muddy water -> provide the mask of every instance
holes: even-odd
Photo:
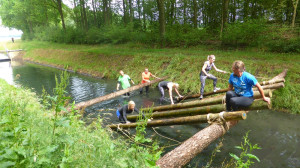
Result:
[[[228,160],[230,159],[229,153],[239,154],[239,151],[233,147],[241,144],[243,136],[249,131],[249,139],[252,144],[258,144],[262,149],[254,151],[254,154],[259,157],[261,163],[257,163],[252,167],[300,167],[300,130],[299,126],[300,120],[300,115],[293,115],[276,111],[267,110],[265,111],[253,111],[249,113],[246,120],[242,121],[228,132],[224,137],[223,145],[221,152],[217,153],[212,165],[218,168],[225,158]],[[43,86],[50,94],[55,86],[54,76],[59,75],[61,71],[51,68],[30,64],[20,64],[0,63],[0,77],[12,84],[19,85],[31,89],[41,95]],[[117,119],[115,113],[115,109],[126,103],[130,100],[134,100],[138,108],[153,105],[157,105],[160,94],[157,88],[150,88],[150,93],[141,95],[137,91],[132,93],[131,97],[120,97],[97,104],[86,109],[85,117],[88,122],[93,118],[100,116],[104,119],[104,123],[116,123]],[[70,84],[68,87],[68,91],[73,100],[77,103],[110,93],[115,91],[116,87],[116,80],[98,79],[74,74],[70,74]],[[207,125],[204,124],[200,125],[194,125],[172,126],[151,128],[147,130],[147,134],[159,140],[161,146],[172,146],[165,149],[167,151],[173,150],[175,145],[179,142],[176,141],[182,142],[192,136]],[[218,142],[212,144],[194,159],[187,167],[202,167],[209,161],[211,154]],[[174,140],[167,139],[159,135],[160,134]]]

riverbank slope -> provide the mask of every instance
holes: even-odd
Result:
[[[149,71],[158,76],[169,76],[168,80],[180,83],[180,89],[184,94],[191,93],[199,93],[200,88],[199,73],[204,61],[207,59],[207,55],[212,54],[216,55],[216,59],[215,64],[219,69],[231,72],[232,61],[241,60],[245,63],[246,71],[256,76],[259,81],[268,80],[280,73],[285,68],[289,69],[286,79],[286,87],[274,92],[273,107],[278,110],[288,111],[294,113],[300,113],[300,93],[296,91],[300,89],[300,73],[297,68],[300,67],[300,58],[299,54],[287,54],[264,52],[254,51],[226,50],[216,50],[209,46],[201,46],[190,48],[166,48],[162,49],[156,48],[149,48],[145,46],[134,44],[112,45],[73,45],[54,43],[35,41],[18,41],[15,43],[5,44],[10,49],[14,49],[21,48],[26,50],[25,59],[30,61],[62,67],[68,66],[69,68],[78,72],[85,73],[98,77],[105,77],[115,79],[119,76],[118,71],[122,69],[127,74],[137,83],[141,81],[141,74],[145,67],[149,68]],[[212,71],[212,74],[219,78],[217,86],[223,88],[227,88],[229,75]],[[204,91],[212,91],[212,81],[208,80]]]

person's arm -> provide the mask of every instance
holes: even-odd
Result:
[[[150,76],[151,76],[157,79],[161,79],[158,77],[157,77],[151,73]]]
[[[209,76],[205,70],[207,66],[207,64],[205,63],[202,68],[202,72],[207,76]]]
[[[168,86],[169,90],[168,88],[169,92],[169,94],[171,102],[171,104],[174,104],[172,94],[172,88],[173,90],[172,84],[169,83]]]
[[[116,90],[119,90],[120,83],[118,81]]]
[[[127,125],[127,123],[131,123],[127,120],[127,114],[128,106],[123,106],[122,110],[123,118]]]
[[[230,91],[234,90],[233,89],[233,85],[231,84],[229,84],[228,89]]]
[[[134,85],[135,84],[133,80],[131,79],[132,84]]]
[[[213,66],[214,68],[217,72],[226,73],[228,72],[218,69],[215,65],[214,63]]]
[[[265,96],[263,90],[263,89],[259,83],[257,82],[255,86],[257,87],[264,101],[268,103],[269,105],[270,103],[270,98],[266,97]]]
[[[177,88],[174,88],[175,91],[180,98],[183,97],[182,94],[181,96]]]

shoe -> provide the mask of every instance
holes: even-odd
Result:
[[[203,95],[200,95],[199,99],[202,100],[203,99]]]
[[[215,87],[213,91],[214,92],[218,91],[219,90],[221,89],[216,87]]]

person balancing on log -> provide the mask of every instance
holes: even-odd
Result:
[[[214,90],[213,91],[215,92],[220,89],[216,87],[217,82],[217,78],[213,75],[208,72],[213,68],[218,72],[227,73],[226,71],[221,70],[216,67],[214,63],[215,61],[215,56],[213,55],[208,55],[207,60],[204,64],[201,70],[200,75],[200,80],[201,84],[200,95],[199,100],[203,99],[203,96],[205,84],[205,80],[208,79],[212,79],[213,81]]]
[[[184,97],[178,92],[179,84],[177,83],[167,81],[163,81],[158,84],[158,88],[161,94],[161,97],[159,101],[161,105],[164,99],[164,89],[166,89],[169,91],[170,101],[171,99],[171,104],[174,104],[172,94],[172,90],[174,89],[177,94],[180,98]]]
[[[148,68],[145,68],[145,70],[142,74],[142,83],[141,81],[142,85],[144,83],[150,82],[150,77],[155,77],[153,78],[160,79],[154,75],[150,72],[149,72]],[[149,86],[145,86],[146,93],[150,92],[149,91]],[[143,92],[143,88],[140,89],[140,94],[144,93]]]
[[[131,83],[134,84],[134,82],[128,75],[124,74],[125,73],[121,70],[119,71],[120,75],[118,79],[118,82],[116,90],[119,90],[119,86],[121,85],[123,90],[124,89],[131,87],[129,86],[131,86],[129,82],[129,81],[133,82]],[[130,96],[130,93],[128,92],[123,95],[127,96]]]
[[[250,106],[253,102],[254,98],[253,97],[253,92],[252,88],[253,86],[257,87],[264,101],[270,104],[270,98],[266,97],[265,96],[262,88],[260,84],[259,84],[254,76],[247,72],[245,72],[245,67],[243,62],[238,60],[233,63],[232,68],[233,73],[230,75],[229,82],[229,86],[228,90],[229,90],[226,94],[226,110],[229,111],[235,111],[239,110],[240,107],[246,107]],[[233,90],[234,87],[234,92]]]

